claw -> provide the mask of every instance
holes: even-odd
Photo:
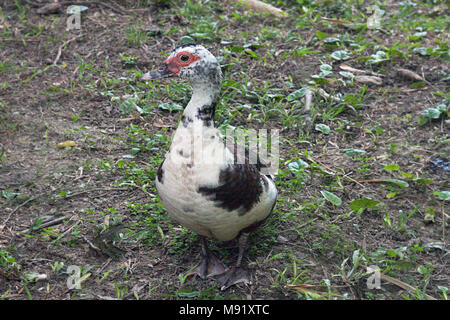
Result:
[[[222,274],[216,277],[216,281],[218,282],[220,287],[222,291],[227,289],[233,285],[238,283],[251,284],[251,276],[250,272],[242,267],[237,267],[235,266],[228,270]]]
[[[225,273],[229,268],[222,262],[213,254],[209,251],[206,240],[203,236],[201,240],[202,246],[201,261],[199,266],[197,267],[188,274],[188,276],[195,275],[199,276],[201,279],[205,279],[208,277],[213,277]]]
[[[206,256],[202,256],[202,261],[201,259],[200,265],[190,272],[188,276],[195,275],[199,276],[201,279],[205,279],[209,277],[213,277],[224,273],[228,270],[227,266],[211,253]]]

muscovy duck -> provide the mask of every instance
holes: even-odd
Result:
[[[184,111],[177,129],[174,134],[168,154],[157,171],[156,187],[161,200],[171,218],[200,236],[202,245],[201,262],[191,273],[202,278],[214,277],[223,291],[236,283],[251,283],[251,276],[248,270],[241,266],[242,258],[247,244],[248,234],[265,220],[273,210],[277,196],[277,190],[272,176],[261,173],[261,162],[250,164],[248,160],[243,162],[235,161],[236,146],[230,149],[214,123],[215,108],[218,101],[222,79],[221,69],[216,57],[201,45],[190,44],[177,47],[159,68],[143,75],[142,80],[146,81],[172,77],[188,81],[192,85],[193,94]],[[236,264],[229,268],[216,257],[208,248],[206,237],[223,241],[229,241],[239,236],[239,251]]]

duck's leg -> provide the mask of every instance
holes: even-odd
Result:
[[[201,235],[201,258],[200,265],[188,274],[190,275],[198,275],[200,278],[205,279],[208,277],[211,277],[222,274],[228,269],[225,264],[222,263],[209,249],[207,245],[207,239]]]
[[[241,266],[243,255],[246,248],[249,234],[247,233],[242,233],[239,238],[239,251],[237,260],[236,265],[231,268],[222,274],[216,277],[216,281],[217,280],[222,290],[224,290],[235,284],[239,283],[250,284],[251,280],[250,272]]]

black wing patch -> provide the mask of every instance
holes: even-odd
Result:
[[[163,184],[164,175],[164,171],[163,167],[164,161],[162,161],[157,171],[157,178],[160,183]]]
[[[256,166],[244,164],[234,164],[222,169],[219,176],[219,182],[218,186],[211,187],[209,186],[202,186],[198,188],[198,192],[215,202],[218,207],[231,211],[239,209],[239,215],[243,215],[251,209],[260,199],[261,194],[263,191],[263,187],[261,183],[261,176]]]

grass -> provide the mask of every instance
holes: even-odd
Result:
[[[445,173],[430,165],[430,158],[448,159],[448,70],[441,67],[449,61],[449,50],[443,2],[378,2],[354,0],[330,2],[304,1],[268,1],[289,13],[289,18],[277,18],[210,1],[151,4],[152,19],[137,9],[136,17],[118,16],[110,20],[91,15],[97,9],[89,8],[83,28],[89,36],[66,45],[57,67],[43,62],[47,56],[52,60],[65,35],[63,19],[54,16],[33,18],[33,8],[21,0],[0,10],[0,17],[20,31],[14,39],[12,27],[0,29],[0,37],[7,39],[0,47],[10,52],[0,64],[0,132],[6,139],[0,143],[0,168],[8,179],[0,179],[0,206],[10,211],[18,208],[7,225],[20,235],[21,242],[11,242],[7,234],[0,236],[0,275],[18,285],[0,284],[1,299],[61,298],[67,290],[68,266],[80,266],[81,289],[71,289],[71,299],[111,297],[117,299],[244,299],[251,293],[252,298],[327,299],[448,299],[448,279],[443,275],[446,271],[448,190]],[[216,109],[216,122],[225,126],[248,128],[280,128],[281,156],[276,183],[280,192],[275,210],[265,225],[252,235],[245,262],[258,273],[253,289],[238,286],[222,293],[214,282],[186,278],[187,271],[195,265],[199,250],[198,237],[170,220],[156,193],[154,180],[191,91],[188,85],[174,81],[139,83],[140,76],[168,54],[175,44],[192,41],[205,45],[218,57],[224,72],[222,98]],[[398,280],[403,287],[384,281],[380,289],[367,289],[370,265],[378,266],[381,273]],[[211,243],[212,250],[230,264],[236,257],[235,243]],[[376,5],[382,14],[379,28],[368,27],[368,5]],[[359,81],[359,70],[382,79],[380,85]],[[397,75],[396,68],[409,69],[425,80],[409,79]],[[68,217],[57,224],[41,228],[59,212]],[[74,147],[53,147],[67,139],[76,143]],[[312,93],[310,109],[304,109],[308,92]],[[43,42],[45,57],[32,40]],[[21,57],[24,47],[35,53]],[[48,279],[40,280],[35,276],[45,272]],[[13,164],[23,162],[24,173]],[[342,69],[343,63],[354,69]]]

